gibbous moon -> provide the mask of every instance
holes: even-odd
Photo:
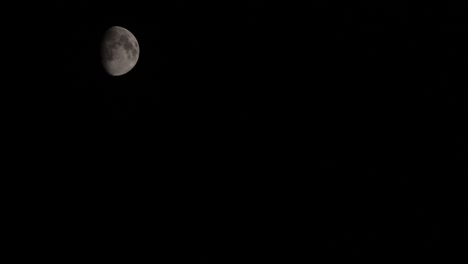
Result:
[[[118,26],[113,26],[107,30],[104,34],[101,45],[101,56],[103,66],[107,73],[113,76],[119,76],[128,73],[137,63],[139,56],[139,45],[134,35],[126,29]]]

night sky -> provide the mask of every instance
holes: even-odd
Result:
[[[461,128],[466,121],[467,8],[450,4],[437,7],[367,1],[344,3],[330,1],[284,6],[260,1],[169,1],[56,1],[48,4],[48,10],[33,21],[41,29],[35,37],[47,58],[39,63],[42,89],[21,90],[23,103],[34,107],[17,108],[32,123],[27,131],[38,131],[33,141],[58,155],[53,164],[65,164],[66,171],[81,173],[85,178],[73,178],[62,192],[76,194],[73,204],[81,208],[82,215],[98,215],[99,228],[91,223],[88,239],[98,248],[103,243],[104,253],[117,259],[123,251],[128,258],[150,256],[158,263],[268,263],[276,258],[285,263],[305,263],[325,256],[332,261],[397,258],[443,257],[450,228],[446,218],[446,176],[467,174],[454,168],[464,159],[465,143]],[[138,64],[128,73],[118,77],[107,75],[100,62],[100,45],[103,34],[110,26],[121,26],[133,32],[141,48]],[[21,79],[34,82],[40,80],[22,75]]]

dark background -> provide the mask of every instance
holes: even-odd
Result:
[[[52,225],[63,225],[62,239],[88,246],[66,256],[98,253],[117,258],[152,257],[161,262],[200,261],[204,263],[251,263],[279,259],[285,262],[326,257],[333,260],[440,257],[455,253],[461,244],[448,239],[449,234],[460,234],[459,239],[466,242],[466,231],[454,230],[454,218],[447,204],[465,202],[452,190],[456,177],[467,173],[457,168],[464,158],[464,137],[460,130],[466,121],[467,8],[447,3],[437,7],[369,1],[346,3],[331,1],[307,4],[275,4],[264,1],[209,2],[175,1],[59,1],[39,6],[46,11],[22,15],[33,24],[16,31],[26,47],[36,44],[40,59],[21,61],[18,67],[24,72],[34,66],[34,76],[21,74],[18,79],[28,82],[15,98],[15,113],[21,113],[20,123],[28,128],[19,130],[38,165],[27,165],[37,171],[53,171],[44,179],[27,181],[33,188],[39,185],[51,190],[49,209],[39,210],[46,220],[52,215],[68,215]],[[109,76],[101,66],[99,50],[102,34],[114,24],[129,29],[139,41],[141,50],[139,62],[128,74],[118,77]],[[46,197],[45,192],[37,194],[36,199]]]

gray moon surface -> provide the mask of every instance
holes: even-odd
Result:
[[[134,35],[128,30],[122,27],[117,26],[113,26],[106,31],[102,39],[101,48],[101,58],[103,66],[107,73],[113,76],[119,76],[127,73],[134,68],[139,58],[140,51],[138,42]]]

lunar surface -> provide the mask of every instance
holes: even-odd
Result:
[[[101,48],[102,64],[107,73],[113,76],[119,76],[128,73],[137,63],[139,56],[139,46],[135,36],[131,32],[124,28],[116,26],[114,26],[105,31],[102,41]]]

